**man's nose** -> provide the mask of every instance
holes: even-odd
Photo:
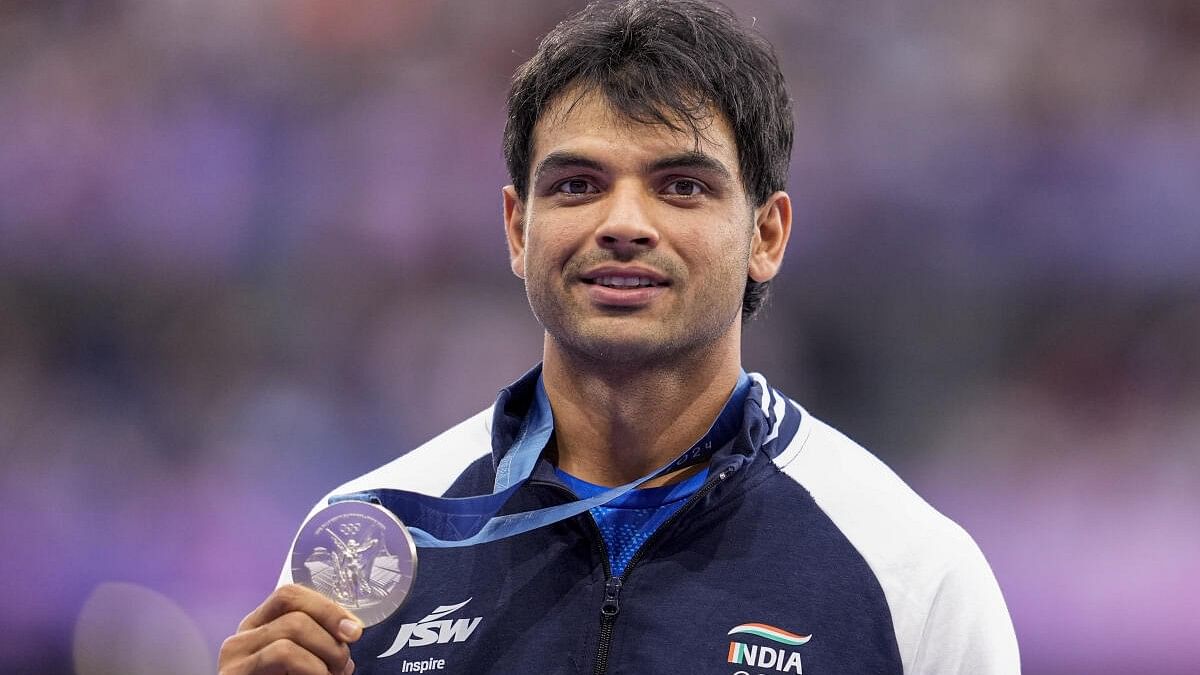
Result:
[[[652,220],[649,198],[639,187],[628,186],[614,189],[609,198],[610,207],[595,233],[597,244],[602,248],[609,249],[619,256],[636,254],[642,250],[654,248],[658,244],[659,234]]]

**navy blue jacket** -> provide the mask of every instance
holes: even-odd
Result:
[[[1011,623],[991,570],[968,535],[925,503],[877,459],[807,413],[754,374],[751,390],[743,406],[741,432],[712,456],[707,483],[641,547],[621,577],[612,577],[600,531],[587,513],[508,539],[465,548],[420,549],[416,584],[406,604],[394,616],[367,630],[351,651],[359,673],[709,673],[753,675],[761,673],[1015,673],[1020,668]],[[377,488],[396,488],[455,498],[491,493],[497,462],[510,447],[532,400],[537,368],[501,393],[496,405],[389,464],[335,490],[331,495]],[[506,505],[505,512],[525,511],[574,500],[543,458],[528,483]],[[286,568],[280,583],[291,581]]]

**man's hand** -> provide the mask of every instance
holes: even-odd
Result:
[[[294,584],[279,587],[257,608],[242,621],[236,633],[225,640],[220,651],[218,666],[220,675],[347,675],[355,670],[347,644],[358,639],[362,633],[362,625],[352,614],[329,599],[310,589]]]

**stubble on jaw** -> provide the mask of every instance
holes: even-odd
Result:
[[[689,281],[685,268],[672,258],[655,250],[624,257],[602,250],[583,252],[569,259],[550,283],[530,283],[531,274],[526,276],[525,287],[531,310],[546,331],[547,349],[553,344],[564,357],[583,367],[618,372],[650,371],[675,368],[704,361],[717,347],[723,337],[740,325],[741,303],[745,288],[749,255],[749,236],[742,250],[724,257],[719,277],[743,279],[743,283],[728,290],[729,298],[691,298],[694,303],[709,302],[709,312],[721,311],[726,317],[684,324],[683,317],[696,312],[681,308],[633,336],[615,331],[588,330],[589,315],[599,311],[579,304],[572,292],[575,281],[587,269],[608,262],[640,262],[661,271],[671,279],[669,294],[686,293]],[[603,321],[639,320],[635,315],[641,308],[614,308],[608,309]],[[753,225],[752,221],[746,225],[748,231]]]

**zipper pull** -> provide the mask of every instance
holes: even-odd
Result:
[[[606,582],[604,602],[601,607],[601,615],[608,617],[613,617],[619,612],[619,603],[618,599],[622,583],[620,577],[612,577]]]

